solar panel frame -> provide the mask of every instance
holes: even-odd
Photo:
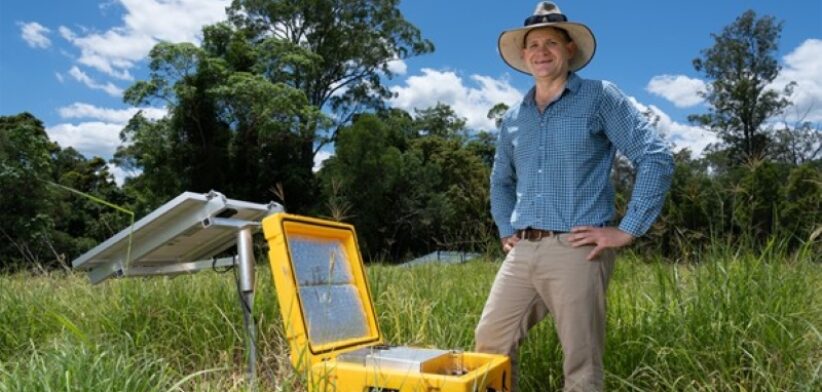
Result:
[[[112,277],[126,276],[169,275],[190,272],[210,267],[209,260],[232,247],[236,243],[238,230],[248,226],[258,231],[261,219],[271,213],[282,211],[282,207],[276,203],[262,204],[230,199],[215,190],[205,194],[185,192],[166,203],[139,220],[131,227],[126,228],[72,261],[72,268],[88,272],[90,280],[95,284]],[[224,259],[220,259],[215,265],[231,264]]]

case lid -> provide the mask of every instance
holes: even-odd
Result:
[[[280,308],[291,350],[291,360],[298,369],[307,362],[311,364],[335,357],[341,353],[376,344],[382,343],[382,336],[378,326],[354,227],[343,223],[282,213],[269,216],[263,220],[263,231],[269,246],[269,260],[276,287]]]

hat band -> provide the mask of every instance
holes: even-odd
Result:
[[[529,17],[525,20],[524,26],[528,26],[534,24],[542,23],[563,22],[567,22],[567,18],[564,14],[552,13],[551,14],[539,15],[533,15]]]

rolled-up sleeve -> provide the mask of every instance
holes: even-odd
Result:
[[[492,216],[499,230],[500,237],[503,238],[513,235],[515,231],[511,223],[511,219],[516,203],[516,172],[512,158],[513,156],[513,148],[509,138],[505,122],[503,122],[498,135],[494,162],[490,178],[490,196]]]
[[[636,178],[631,198],[626,213],[618,226],[621,230],[638,237],[646,233],[660,214],[670,185],[674,167],[671,151],[648,120],[618,88],[610,83],[604,82],[602,99],[600,103],[600,114],[606,134],[619,151],[631,161],[636,171]]]

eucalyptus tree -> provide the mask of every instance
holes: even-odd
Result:
[[[235,0],[227,10],[228,21],[204,28],[203,41],[200,47],[187,43],[160,43],[150,52],[149,79],[137,82],[126,91],[125,100],[133,104],[164,102],[169,110],[168,119],[153,125],[153,131],[161,133],[139,149],[141,134],[128,127],[123,133],[124,146],[117,158],[140,167],[140,155],[165,150],[171,155],[156,171],[177,173],[179,187],[200,192],[214,187],[251,200],[270,198],[272,188],[294,210],[304,210],[315,202],[314,157],[325,144],[333,142],[340,127],[349,122],[355,113],[382,108],[392,93],[383,81],[393,76],[391,62],[432,51],[434,46],[398,11],[398,0]],[[144,167],[144,177],[155,173]]]
[[[771,16],[757,17],[754,11],[748,10],[731,24],[725,27],[720,34],[712,34],[715,44],[701,52],[701,56],[692,62],[696,70],[704,73],[710,81],[708,90],[702,93],[709,105],[708,113],[689,116],[689,120],[703,126],[716,133],[722,142],[722,146],[714,146],[713,150],[726,152],[731,164],[737,164],[753,159],[763,159],[772,141],[767,121],[780,114],[791,103],[788,98],[791,94],[794,84],[790,83],[781,90],[772,89],[771,84],[779,74],[781,67],[775,57],[783,24]]]

